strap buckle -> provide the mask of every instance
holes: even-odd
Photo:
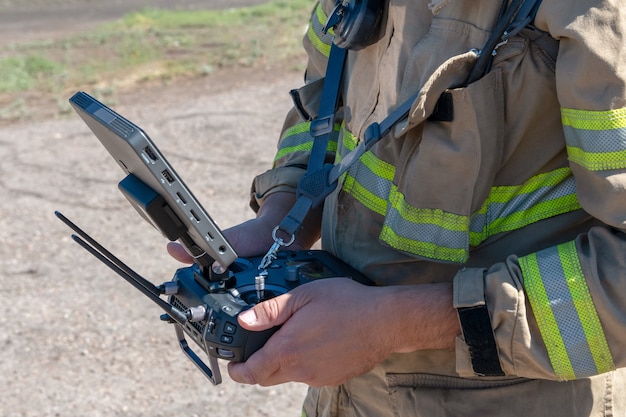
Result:
[[[329,116],[318,117],[311,121],[309,131],[313,137],[317,137],[331,133],[333,129],[334,123],[334,114]]]

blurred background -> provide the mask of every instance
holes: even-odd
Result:
[[[219,226],[225,228],[254,216],[248,205],[250,183],[254,175],[270,168],[284,115],[291,106],[288,90],[300,86],[305,58],[300,46],[314,0],[40,0],[22,1],[0,0],[0,287],[3,293],[3,312],[0,316],[0,417],[85,416],[298,416],[306,387],[298,383],[266,388],[239,385],[230,381],[223,367],[224,384],[213,387],[180,351],[172,326],[159,321],[160,309],[70,240],[71,232],[53,214],[58,209],[141,274],[157,284],[170,279],[179,265],[165,253],[166,239],[141,219],[116,188],[123,172],[67,103],[70,96],[80,90],[90,93],[146,130]]]
[[[255,68],[263,70],[301,70],[303,62],[300,40],[314,0],[112,0],[105,2],[94,0],[36,0],[30,1],[0,0],[0,117],[0,121],[22,120],[33,115],[33,101],[47,100],[46,116],[70,112],[66,98],[68,93],[78,88],[88,89],[112,101],[116,94],[130,89],[175,82],[181,79],[208,76],[216,72],[238,68]]]

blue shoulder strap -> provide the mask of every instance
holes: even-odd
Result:
[[[533,22],[542,0],[512,0],[510,4],[508,0],[504,0],[498,19],[490,36],[483,48],[479,51],[477,51],[480,55],[463,85],[468,85],[476,81],[485,75],[490,69],[492,61],[498,47],[504,43],[510,38],[518,33]]]
[[[318,115],[311,123],[310,132],[314,139],[308,167],[298,186],[296,202],[287,215],[274,230],[273,237],[276,242],[265,257],[262,264],[268,266],[276,252],[281,246],[289,246],[277,235],[279,231],[288,238],[288,242],[293,242],[296,233],[311,209],[320,205],[329,194],[336,188],[338,179],[351,165],[357,159],[390,131],[397,122],[406,118],[418,93],[415,94],[399,106],[380,123],[372,123],[367,129],[358,146],[336,165],[324,164],[329,138],[332,133],[347,51],[332,42]],[[482,50],[477,52],[481,54],[466,81],[467,84],[479,79],[489,71],[492,59],[498,46],[532,23],[542,0],[514,0],[508,5],[508,0],[504,0],[497,22],[491,35]]]

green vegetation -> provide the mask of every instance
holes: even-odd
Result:
[[[184,77],[206,76],[222,68],[247,67],[301,69],[302,62],[301,40],[314,0],[272,0],[265,4],[244,8],[221,10],[172,11],[149,9],[127,15],[121,20],[104,25],[89,33],[76,34],[62,39],[15,44],[0,49],[0,119],[20,117],[28,111],[21,111],[29,92],[44,93],[57,102],[70,91],[82,89],[110,94],[120,89],[132,88],[147,82],[168,82]],[[300,67],[292,67],[295,61]]]
[[[53,77],[55,73],[59,70],[61,66],[55,62],[40,56],[29,55],[22,57],[9,57],[0,61],[0,74],[2,74],[2,78],[0,78],[0,92],[13,92],[31,89],[37,86],[40,80],[45,81],[46,77]]]

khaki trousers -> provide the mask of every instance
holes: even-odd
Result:
[[[378,368],[367,374],[353,379],[338,387],[311,388],[304,403],[303,416],[310,417],[475,417],[491,416],[550,417],[626,416],[626,373],[623,369],[586,379],[565,382],[523,379],[477,380],[427,374],[386,374],[382,368]]]

